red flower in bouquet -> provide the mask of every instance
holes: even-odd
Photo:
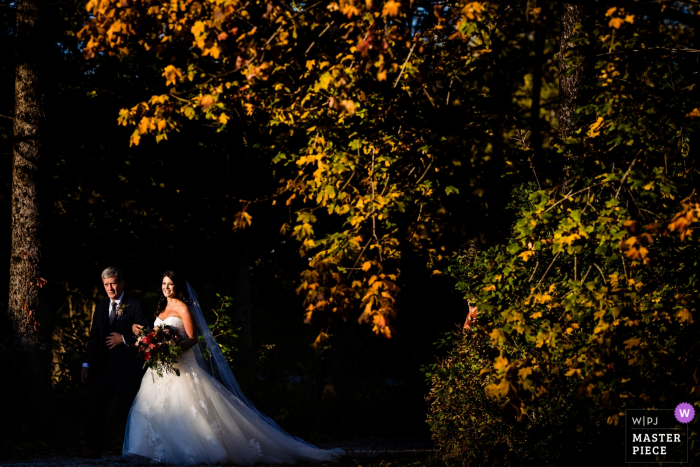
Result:
[[[178,330],[167,325],[160,325],[152,329],[142,328],[139,334],[136,345],[139,353],[145,361],[143,368],[149,368],[160,377],[165,373],[174,373],[180,377],[179,369],[174,366],[178,362],[177,358],[181,355],[182,351],[180,344],[181,340]]]

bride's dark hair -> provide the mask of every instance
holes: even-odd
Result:
[[[190,305],[191,301],[188,290],[186,280],[182,274],[179,274],[174,271],[167,271],[163,274],[161,279],[168,277],[173,283],[173,294],[176,299],[183,301],[186,305]],[[156,316],[159,316],[165,309],[167,305],[167,299],[162,293],[156,308]]]

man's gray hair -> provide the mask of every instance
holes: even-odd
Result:
[[[116,278],[118,282],[122,282],[124,280],[123,277],[122,271],[118,268],[114,267],[108,267],[103,271],[101,276],[103,280],[106,279],[116,277]]]

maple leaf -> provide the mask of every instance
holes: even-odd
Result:
[[[695,109],[686,115],[686,116],[694,119],[696,118],[700,118],[700,108],[695,108]]]
[[[687,309],[683,308],[683,309],[679,311],[676,315],[678,318],[680,322],[686,322],[690,324],[694,322],[692,315]]]
[[[471,2],[466,4],[462,11],[463,11],[467,19],[474,21],[474,20],[478,21],[481,20],[481,14],[484,10],[484,6],[482,2]]]
[[[191,32],[194,36],[198,36],[202,34],[205,30],[205,26],[203,22],[201,21],[196,21],[194,25],[191,28]]]
[[[340,12],[350,18],[354,15],[360,15],[360,10],[356,7],[352,1],[345,0],[341,0],[340,5]],[[328,6],[330,7],[332,5],[332,4]]]
[[[252,216],[246,212],[242,211],[234,215],[234,221],[233,230],[244,230],[248,226],[252,224]]]
[[[624,19],[615,17],[617,18],[612,18],[609,22],[609,26],[615,28],[615,29],[619,29],[621,25],[625,22]]]
[[[524,262],[527,262],[531,256],[535,254],[535,251],[529,250],[527,251],[525,251],[519,254],[518,257],[522,258]]]
[[[626,349],[630,349],[634,347],[636,347],[640,345],[641,339],[637,337],[635,337],[624,341],[625,347]]]
[[[208,55],[217,60],[220,54],[221,50],[216,44],[211,47],[212,48],[205,49],[202,55],[202,56],[206,56]]]
[[[212,96],[210,95],[206,95],[202,97],[199,100],[200,105],[202,106],[204,110],[208,110],[211,105],[213,104],[214,100]]]
[[[603,117],[598,117],[596,122],[595,122],[589,126],[589,131],[588,129],[587,135],[592,138],[596,137],[600,135],[600,130],[602,126],[604,121]]]
[[[166,85],[175,85],[178,79],[182,77],[182,73],[179,69],[172,65],[168,65],[164,70],[164,73],[162,74],[166,79]]]
[[[133,145],[138,146],[140,141],[140,134],[138,129],[135,129],[130,138],[130,146]]]
[[[340,106],[344,108],[350,115],[354,114],[356,110],[356,106],[354,102],[351,100],[343,100],[340,102]]]
[[[329,334],[325,333],[326,332],[321,331],[315,340],[313,344],[314,349],[318,350],[319,347],[330,337]]]
[[[382,11],[382,16],[386,17],[387,16],[394,16],[398,15],[399,9],[401,5],[400,3],[393,0],[390,0],[384,4]]]

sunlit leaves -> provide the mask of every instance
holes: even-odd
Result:
[[[609,26],[618,29],[625,23],[634,23],[634,15],[625,14],[625,10],[622,8],[612,7],[607,10],[606,16],[611,17],[608,23]]]
[[[401,6],[400,2],[397,2],[393,0],[388,0],[384,5],[382,11],[382,16],[394,16],[398,15],[400,6]]]
[[[598,117],[597,121],[594,123],[590,125],[588,130],[587,135],[592,138],[597,136],[600,135],[600,130],[604,122],[604,121],[603,117]]]
[[[377,335],[392,336],[391,322],[396,313],[398,263],[403,248],[412,248],[428,258],[426,266],[432,271],[445,253],[431,244],[445,234],[439,223],[442,199],[462,196],[449,159],[442,156],[449,144],[429,124],[400,122],[447,104],[448,93],[454,105],[458,95],[478,99],[480,85],[443,86],[472,72],[479,81],[490,60],[484,39],[496,12],[484,2],[454,2],[440,14],[439,24],[426,26],[420,33],[440,40],[426,42],[399,23],[418,6],[403,1],[363,1],[345,0],[293,11],[280,4],[254,4],[239,0],[130,2],[124,5],[101,0],[89,2],[90,15],[80,33],[86,58],[102,52],[124,58],[133,50],[144,50],[162,63],[163,88],[152,99],[119,111],[118,124],[135,127],[129,143],[137,146],[146,134],[162,141],[170,131],[179,131],[186,119],[223,130],[235,124],[244,130],[249,125],[267,136],[278,184],[266,200],[287,205],[290,217],[279,230],[299,242],[299,255],[309,260],[296,291],[304,298],[305,321],[323,322],[360,317]],[[255,201],[234,216],[233,229],[240,230],[251,226]],[[444,148],[430,147],[437,139]],[[427,67],[428,56],[437,61]],[[451,41],[449,53],[444,42]]]
[[[178,80],[182,78],[182,71],[172,65],[170,65],[165,68],[163,75],[166,79],[166,85],[175,85]]]
[[[244,211],[242,211],[235,214],[234,217],[233,229],[238,231],[243,230],[252,223],[252,216]]]

